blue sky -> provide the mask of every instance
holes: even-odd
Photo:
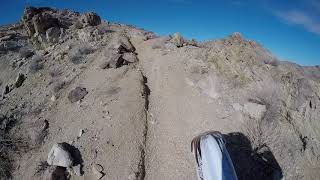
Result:
[[[118,22],[135,25],[162,35],[171,34],[175,32],[180,32],[187,38],[194,38],[201,41],[226,37],[234,32],[240,32],[248,39],[256,40],[275,55],[282,60],[288,60],[303,65],[320,65],[320,0],[241,0],[147,0],[54,0],[1,0],[0,13],[0,24],[6,24],[18,21],[26,5],[41,6],[49,6],[59,8],[68,8],[79,12],[94,11],[98,13],[103,19],[114,22]]]

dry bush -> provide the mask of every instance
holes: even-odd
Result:
[[[257,150],[266,146],[270,147],[275,145],[279,143],[279,138],[281,134],[279,124],[279,120],[281,116],[280,110],[281,108],[279,104],[277,103],[281,101],[277,98],[278,96],[277,92],[272,88],[272,84],[270,82],[270,86],[262,91],[256,93],[255,98],[249,99],[247,100],[250,102],[266,106],[266,111],[261,119],[256,119],[248,117],[248,120],[244,124],[243,132],[247,135],[251,142],[253,147]]]
[[[13,125],[15,121],[13,118],[9,118],[5,116],[0,114],[0,179],[10,179],[13,166],[12,168],[12,158],[11,158],[13,150],[16,149],[16,145],[9,135],[8,131],[10,130]]]
[[[49,167],[51,166],[46,162],[48,161],[42,161],[37,165],[35,175],[38,175],[44,173],[48,168]]]

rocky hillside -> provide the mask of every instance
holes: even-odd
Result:
[[[210,130],[221,131],[224,136],[239,179],[316,179],[320,177],[320,67],[304,67],[287,62],[282,62],[256,42],[244,39],[240,33],[235,33],[226,38],[202,43],[185,39],[179,33],[166,37],[158,37],[153,33],[132,26],[107,22],[93,12],[81,14],[67,10],[28,7],[19,23],[0,27],[0,87],[2,91],[0,99],[0,179],[127,179],[131,180],[196,179],[195,161],[190,149],[190,140],[200,133]]]

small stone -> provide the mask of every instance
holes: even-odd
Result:
[[[249,102],[245,104],[244,103],[243,109],[244,113],[248,114],[251,117],[257,119],[261,119],[265,113],[266,111],[266,106],[262,104],[252,103],[254,102]]]
[[[123,59],[121,54],[117,54],[115,55],[111,58],[109,62],[109,66],[112,68],[116,68],[121,67],[122,64],[123,66],[124,59]]]
[[[88,93],[86,89],[87,88],[77,87],[71,91],[68,96],[68,98],[72,104],[73,103],[76,102],[84,98]]]
[[[109,62],[105,62],[107,61],[103,62],[99,65],[100,70],[101,69],[105,69],[109,67]]]
[[[68,151],[65,144],[68,144],[66,143],[58,143],[54,144],[50,151],[48,155],[47,162],[50,166],[51,165],[63,167],[71,167],[73,164],[73,159],[71,155]]]
[[[84,14],[80,17],[80,22],[82,23],[83,27],[90,26],[96,26],[100,24],[101,24],[101,18],[95,13],[93,12],[89,12]]]
[[[24,74],[19,73],[18,77],[17,78],[15,83],[15,87],[18,88],[21,86],[22,86],[22,85],[26,78]]]
[[[84,131],[83,129],[80,129],[78,136],[79,139],[82,135],[83,135]]]
[[[55,95],[54,95],[49,99],[54,102],[55,100],[56,102],[56,98],[57,99]]]

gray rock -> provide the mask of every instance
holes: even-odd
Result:
[[[83,27],[90,26],[96,26],[100,24],[101,24],[101,18],[95,13],[93,12],[89,12],[84,14],[80,17],[80,22],[82,23]]]
[[[48,42],[55,43],[59,42],[60,36],[62,33],[60,28],[56,27],[52,27],[47,30],[46,31],[46,38]]]
[[[76,102],[84,98],[88,93],[86,89],[87,88],[77,87],[71,91],[68,96],[68,98],[72,104],[73,103]]]
[[[127,53],[124,53],[122,57],[124,60],[130,63],[133,63],[138,61],[138,59],[136,55],[137,54],[135,54],[131,52]]]
[[[115,49],[119,52],[117,53],[133,52],[136,50],[135,48],[130,41],[128,37],[124,36],[119,36],[116,44],[115,45]]]
[[[266,106],[261,104],[251,102],[247,102],[249,103],[244,104],[243,109],[244,113],[248,114],[251,117],[257,119],[261,119],[266,111]]]
[[[21,87],[26,78],[25,75],[20,73],[17,78],[14,85],[15,85],[16,89],[17,88]]]
[[[112,68],[117,68],[122,66],[124,62],[124,59],[123,59],[121,54],[117,54],[113,56],[112,56],[109,62],[109,67]]]
[[[36,14],[32,19],[32,22],[34,27],[35,33],[40,34],[44,34],[48,28],[49,29],[51,27],[59,27],[59,20],[57,18],[51,17],[53,16],[47,13]]]
[[[66,147],[65,144],[67,143],[58,143],[54,144],[50,151],[48,155],[47,162],[50,165],[64,167],[71,167],[73,164],[73,159],[70,153]]]

